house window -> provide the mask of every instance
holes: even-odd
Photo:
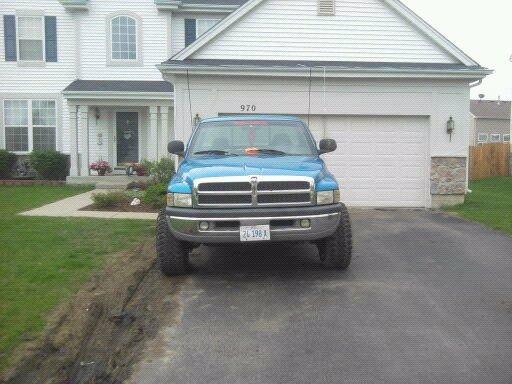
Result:
[[[503,137],[503,142],[508,143],[510,143],[510,134],[504,134]]]
[[[497,143],[501,142],[501,134],[491,134],[490,137],[490,143]]]
[[[135,61],[138,59],[137,44],[138,44],[137,37],[137,22],[133,17],[127,16],[117,16],[111,19],[111,59],[115,61]]]
[[[221,20],[218,19],[197,19],[196,24],[196,37],[198,37],[204,34],[205,33],[214,26]]]
[[[56,150],[56,105],[54,100],[4,100],[4,116],[5,138],[6,148],[8,151],[24,153],[36,150]]]
[[[18,59],[21,61],[44,61],[44,24],[43,22],[44,18],[40,16],[17,16],[18,48]]]
[[[478,142],[479,144],[483,144],[488,142],[488,134],[484,133],[479,133],[478,136]]]

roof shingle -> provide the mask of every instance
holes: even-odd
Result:
[[[471,100],[471,113],[477,118],[487,118],[498,119],[511,120],[511,101],[483,100]]]
[[[173,87],[171,83],[164,81],[132,81],[110,80],[75,80],[64,89],[64,92],[136,92],[159,93],[173,93]]]

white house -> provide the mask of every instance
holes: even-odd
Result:
[[[0,96],[4,101],[3,114],[2,145],[23,153],[39,146],[43,136],[50,143],[54,131],[56,149],[71,153],[72,175],[88,176],[88,164],[100,157],[120,165],[146,158],[151,159],[167,156],[165,145],[170,138],[187,140],[200,118],[221,115],[250,113],[298,115],[309,121],[316,138],[329,137],[338,140],[339,150],[326,158],[330,169],[339,178],[344,201],[353,206],[430,207],[463,201],[467,183],[467,161],[470,138],[470,87],[492,72],[480,66],[427,23],[397,0],[126,0],[120,1],[88,0],[1,0],[4,26],[2,38],[9,49],[0,52]]]

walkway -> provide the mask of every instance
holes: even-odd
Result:
[[[96,189],[95,190],[74,196],[28,211],[20,213],[20,215],[27,216],[63,217],[77,217],[94,218],[117,219],[128,219],[151,220],[156,220],[157,216],[157,213],[136,212],[121,212],[99,211],[80,211],[80,209],[92,204],[92,194],[96,193],[107,192],[107,191]]]

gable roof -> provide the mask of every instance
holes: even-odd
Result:
[[[437,45],[452,56],[458,61],[467,66],[478,66],[478,63],[472,59],[457,47],[420,17],[398,0],[380,0],[391,8],[425,35]],[[261,4],[268,0],[250,0],[243,5],[199,38],[192,44],[176,54],[170,59],[177,60],[184,60],[190,57],[201,48],[205,46],[244,17]]]
[[[471,114],[476,118],[490,119],[511,120],[511,101],[489,100],[471,100],[471,108],[470,106]]]

